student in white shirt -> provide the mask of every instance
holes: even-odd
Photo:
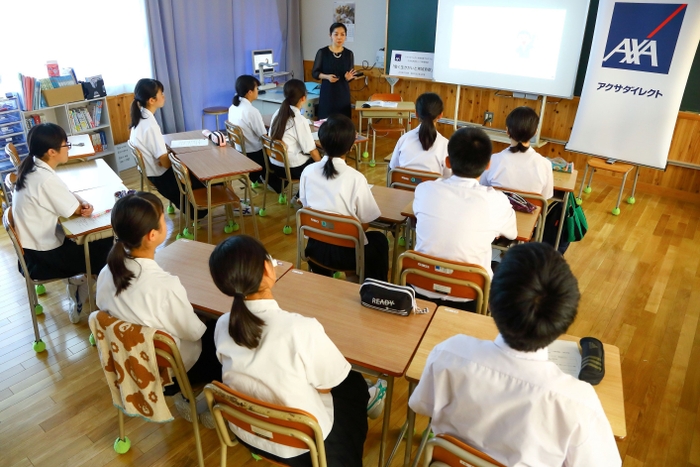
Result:
[[[512,110],[506,119],[507,133],[511,141],[511,146],[492,156],[490,166],[482,175],[480,179],[482,185],[507,188],[514,190],[541,194],[546,200],[553,197],[553,175],[552,166],[550,162],[530,147],[530,140],[536,133],[539,121],[539,117],[534,110],[529,107],[523,106]]]
[[[575,318],[580,296],[576,280],[565,261],[551,246],[541,243],[526,243],[509,249],[495,274],[491,287],[490,310],[500,334],[494,341],[486,341],[464,335],[457,335],[439,344],[431,351],[419,383],[409,400],[409,406],[418,413],[432,418],[433,432],[452,435],[483,451],[498,461],[509,466],[620,467],[621,461],[610,424],[594,389],[589,384],[564,373],[548,358],[547,346],[567,330]]]
[[[496,237],[517,238],[517,228],[515,214],[506,196],[493,188],[480,185],[478,179],[489,163],[492,147],[490,139],[483,130],[475,128],[462,128],[453,134],[448,144],[447,167],[453,169],[452,177],[422,183],[416,187],[413,207],[417,220],[416,229],[417,237],[416,250],[435,257],[482,266],[492,276],[491,244]],[[474,311],[475,302],[417,288],[418,294],[439,304]]]
[[[93,206],[77,194],[71,192],[55,171],[58,165],[66,163],[68,159],[68,151],[71,146],[62,127],[53,123],[43,123],[32,128],[28,134],[29,155],[20,163],[12,201],[15,229],[24,250],[24,256],[30,276],[36,280],[68,278],[67,292],[70,299],[69,318],[73,324],[79,322],[83,303],[88,296],[84,247],[65,237],[57,218],[78,215],[89,217],[93,212]],[[98,271],[104,267],[112,242],[111,237],[89,243],[90,259],[92,271]]]
[[[131,105],[130,114],[131,119],[130,128],[130,142],[142,152],[147,177],[156,188],[160,194],[180,209],[180,193],[175,175],[168,154],[168,149],[164,141],[160,127],[153,114],[165,105],[164,86],[159,80],[145,78],[138,81],[134,90],[134,99]],[[205,187],[196,177],[190,176],[193,189]],[[197,211],[198,219],[206,216],[207,211],[206,209]]]
[[[307,100],[306,88],[303,81],[296,79],[291,79],[285,83],[283,90],[285,98],[280,107],[273,115],[269,131],[269,135],[272,139],[281,140],[285,143],[289,162],[292,179],[299,179],[304,169],[309,165],[320,160],[321,158],[309,127],[309,121],[301,115],[300,109]],[[271,159],[271,171],[279,178],[285,178],[285,170],[282,163]],[[274,189],[275,185],[270,184]]]
[[[258,79],[250,75],[242,75],[237,78],[235,85],[236,92],[232,104],[229,109],[228,118],[229,122],[240,127],[242,130],[245,141],[246,156],[262,167],[262,171],[256,172],[251,174],[251,179],[255,182],[264,182],[265,178],[265,165],[261,137],[267,133],[260,111],[252,105],[252,102],[258,98],[258,87],[260,83]]]
[[[435,124],[443,114],[443,103],[439,95],[432,93],[425,93],[420,95],[416,101],[416,113],[421,123],[418,127],[404,134],[397,143],[389,165],[390,169],[401,168],[431,172],[440,174],[445,177],[451,176],[452,172],[446,165],[448,139],[437,131]]]
[[[111,213],[111,218],[116,240],[108,258],[107,265],[100,273],[97,282],[97,307],[121,320],[165,331],[173,337],[180,351],[191,385],[221,379],[221,366],[217,360],[214,339],[215,320],[209,320],[206,325],[195,313],[188,299],[186,291],[178,278],[163,270],[154,260],[155,249],[167,239],[167,230],[161,201],[154,193],[138,192],[120,199],[116,202]],[[191,416],[188,404],[183,409],[181,399],[176,399],[178,411],[189,420]],[[165,395],[172,395],[179,391],[179,384],[165,387]]]
[[[362,466],[363,446],[368,428],[366,408],[369,397],[365,381],[359,373],[351,370],[351,366],[326,334],[318,320],[282,310],[274,299],[272,291],[276,280],[275,270],[270,257],[261,243],[252,237],[239,235],[226,239],[215,248],[209,262],[211,275],[216,285],[224,294],[234,297],[231,311],[219,318],[216,328],[215,338],[218,356],[223,366],[223,382],[235,390],[263,401],[304,410],[315,417],[323,432],[328,465]],[[253,452],[294,467],[311,465],[308,451],[279,445],[257,436],[247,433],[231,424],[230,428],[241,442]]]
[[[364,175],[346,164],[345,157],[354,143],[356,133],[353,122],[347,117],[337,114],[328,118],[319,130],[319,140],[326,153],[322,160],[312,164],[302,173],[300,183],[300,200],[305,207],[336,214],[355,217],[367,231],[369,222],[374,221],[381,214]],[[328,276],[332,275],[333,270],[350,270],[355,268],[355,249],[328,244],[309,238],[306,249],[306,255],[327,266],[327,269],[314,263],[308,263],[313,272]],[[387,239],[383,233],[378,231],[365,232],[365,277],[387,281],[388,272],[388,258],[389,248]]]

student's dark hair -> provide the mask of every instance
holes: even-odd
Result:
[[[345,24],[337,22],[336,22],[331,25],[329,30],[329,34],[332,35],[335,29],[340,28],[344,29],[344,30],[347,35],[347,28]]]
[[[241,98],[245,97],[248,92],[254,91],[256,87],[260,86],[260,81],[253,76],[249,75],[242,75],[237,78],[235,85],[236,94],[233,98],[232,104],[237,107],[239,106]]]
[[[577,281],[563,257],[550,245],[543,243],[526,243],[510,248],[497,269],[492,282],[489,302],[492,316],[505,342],[513,349],[528,352],[544,348],[567,330],[576,317],[580,295]]]
[[[293,118],[294,114],[292,109],[306,94],[306,88],[304,82],[298,79],[291,79],[284,84],[283,93],[285,98],[280,105],[279,111],[272,125],[270,138],[274,139],[281,140],[286,129],[288,120]]]
[[[29,148],[29,154],[20,164],[17,170],[16,190],[19,191],[25,187],[28,174],[34,171],[35,167],[34,157],[42,158],[51,148],[59,152],[62,146],[67,142],[67,136],[65,130],[57,124],[51,123],[42,123],[31,128],[27,136],[27,140]]]
[[[139,80],[136,85],[134,91],[134,99],[131,104],[130,113],[131,121],[130,128],[136,128],[142,118],[141,108],[145,108],[149,99],[156,97],[159,91],[163,91],[164,87],[162,83],[155,79],[144,78]]]
[[[258,292],[262,280],[266,262],[270,259],[264,246],[255,238],[245,235],[238,235],[226,239],[219,244],[212,253],[209,260],[210,272],[214,282],[221,292],[234,298],[229,319],[229,334],[236,344],[253,350],[258,347],[265,322],[250,311],[244,303],[245,296]]]
[[[484,131],[478,128],[461,128],[453,134],[448,143],[448,155],[452,171],[456,175],[460,177],[475,178],[479,177],[488,166],[490,160],[492,149],[492,144],[490,139]]]
[[[344,115],[336,114],[330,116],[321,126],[318,132],[319,140],[328,157],[323,169],[323,174],[326,179],[331,179],[338,175],[332,159],[335,157],[341,157],[348,153],[354,143],[356,135],[355,126],[351,119]]]
[[[434,122],[443,111],[444,107],[443,103],[439,95],[435,93],[425,93],[420,95],[416,101],[416,114],[421,123],[419,129],[419,140],[424,151],[430,150],[437,137],[437,131]]]
[[[526,106],[521,106],[510,112],[506,119],[506,126],[510,137],[517,142],[517,146],[512,146],[508,149],[513,153],[527,151],[528,147],[522,144],[522,142],[527,142],[536,134],[539,121],[539,117],[535,111],[531,108]]]
[[[154,194],[147,192],[136,192],[135,194],[127,195],[116,202],[111,212],[111,222],[115,237],[115,242],[110,251],[107,260],[107,264],[113,277],[117,295],[129,287],[131,281],[136,275],[128,269],[125,263],[127,258],[132,258],[131,251],[141,246],[143,238],[152,230],[160,230],[160,218],[163,213],[163,205],[159,198]]]

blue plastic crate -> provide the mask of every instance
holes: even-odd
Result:
[[[21,133],[23,130],[22,126],[20,122],[15,122],[17,123],[13,123],[2,125],[0,125],[0,137],[4,135],[7,135],[17,133]]]
[[[20,122],[21,117],[19,112],[9,112],[4,114],[0,114],[0,125],[9,123]]]

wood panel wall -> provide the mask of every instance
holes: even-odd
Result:
[[[130,107],[134,96],[133,92],[119,95],[107,97],[107,103],[110,121],[112,128],[113,136],[115,144],[119,144],[128,141],[130,132],[129,130],[130,120]]]
[[[482,124],[484,112],[488,110],[494,113],[493,127],[504,129],[506,115],[514,108],[520,106],[531,106],[539,113],[539,101],[520,99],[499,95],[498,91],[486,89],[462,87],[460,93],[459,113],[457,120]],[[578,168],[585,167],[586,156],[565,150],[563,143],[569,139],[579,100],[578,97],[570,100],[560,99],[548,100],[542,131],[542,136],[546,138],[561,141],[562,144],[549,143],[540,149],[540,153],[548,157],[562,157],[568,161],[573,161]],[[668,158],[671,161],[700,165],[700,115],[689,112],[679,112],[678,118]],[[640,183],[697,194],[700,193],[700,170],[669,165],[666,171],[643,168],[640,172]],[[423,92],[435,92],[441,96],[445,104],[445,118],[453,119],[457,86],[420,80],[402,79],[395,85],[394,92],[401,94],[404,101],[413,101]],[[378,69],[362,70],[369,77],[367,86],[362,79],[351,83],[351,101],[366,100],[374,93],[390,93],[390,87]],[[311,76],[312,61],[304,61],[305,81],[315,81]],[[439,131],[449,139],[453,131],[452,125],[439,125]],[[499,151],[506,146],[495,142],[494,149]]]

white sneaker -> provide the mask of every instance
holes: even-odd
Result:
[[[199,415],[199,420],[200,422],[205,428],[210,429],[215,429],[215,421],[212,413],[207,409],[207,410]]]
[[[68,297],[71,303],[68,312],[71,323],[76,324],[80,322],[80,314],[82,311],[84,298],[87,296],[87,281],[85,275],[78,276],[75,276],[68,279],[67,292]]]
[[[192,422],[192,419],[190,407],[188,399],[184,398],[181,391],[173,396],[176,408],[180,416],[189,422]],[[208,412],[208,407],[204,393],[202,392],[196,399],[196,409],[200,422],[204,423],[202,420],[201,415]],[[212,422],[212,428],[214,426]]]
[[[370,395],[367,407],[367,413],[369,418],[374,419],[378,418],[382,413],[384,407],[387,383],[384,379],[378,379],[376,383],[367,389]]]
[[[250,206],[248,204],[241,202],[241,206],[243,210],[243,214],[244,216],[248,216],[252,215],[252,211]],[[234,215],[238,216],[239,214],[239,210],[240,209],[236,208],[233,210],[234,214]],[[256,206],[254,210],[255,214],[257,215],[260,209],[260,208]]]

